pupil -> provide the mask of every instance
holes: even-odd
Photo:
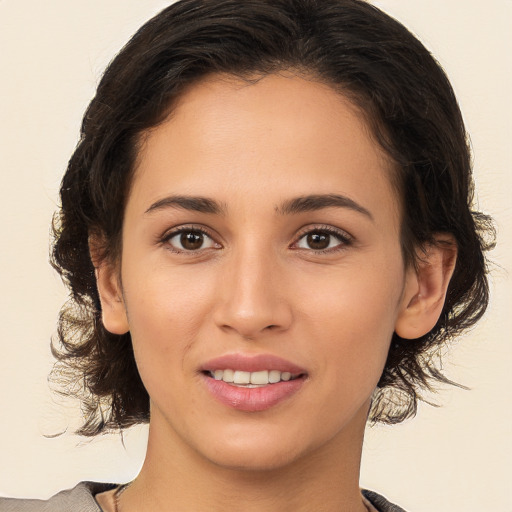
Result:
[[[313,249],[320,250],[325,249],[329,246],[330,240],[330,235],[321,233],[310,233],[307,237],[307,242],[309,246]]]
[[[188,250],[194,250],[198,249],[202,246],[203,242],[203,235],[199,233],[191,232],[181,233],[180,241],[183,247]]]

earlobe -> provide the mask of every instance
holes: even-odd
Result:
[[[409,339],[416,339],[428,333],[436,324],[442,312],[449,283],[454,271],[457,254],[456,242],[451,235],[440,234],[435,237],[436,241],[425,248],[418,259],[416,268],[410,268],[407,272],[403,295],[399,313],[395,326],[395,333],[402,338]]]
[[[100,245],[97,240],[90,237],[89,242],[89,248],[92,262],[95,268],[96,283],[100,299],[102,316],[102,322],[105,328],[113,334],[124,334],[129,331],[129,327],[126,312],[118,270],[116,266],[110,263],[105,259],[100,258],[98,253]]]
[[[124,301],[119,280],[115,272],[104,265],[102,265],[95,270],[97,284],[102,310],[102,322],[105,328],[110,332],[114,334],[125,334],[129,329]]]

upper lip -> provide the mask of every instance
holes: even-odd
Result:
[[[277,370],[283,372],[288,372],[295,375],[305,374],[306,370],[295,364],[280,357],[270,354],[259,354],[253,355],[237,353],[226,354],[208,361],[201,366],[201,371],[211,371],[229,369],[250,372],[254,372],[266,370]]]

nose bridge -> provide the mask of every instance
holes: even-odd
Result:
[[[236,331],[245,338],[253,338],[264,331],[288,328],[291,320],[291,310],[282,289],[279,285],[280,265],[274,250],[264,241],[254,237],[234,249],[225,266],[222,278],[223,298],[217,309],[216,316],[217,324],[222,328]]]

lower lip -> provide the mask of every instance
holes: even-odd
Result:
[[[300,377],[296,379],[277,383],[255,388],[249,388],[236,386],[225,382],[221,380],[216,380],[208,376],[204,376],[207,387],[209,391],[215,398],[228,407],[241,411],[248,412],[257,412],[269,409],[294,395],[302,386],[304,382],[304,377]]]

